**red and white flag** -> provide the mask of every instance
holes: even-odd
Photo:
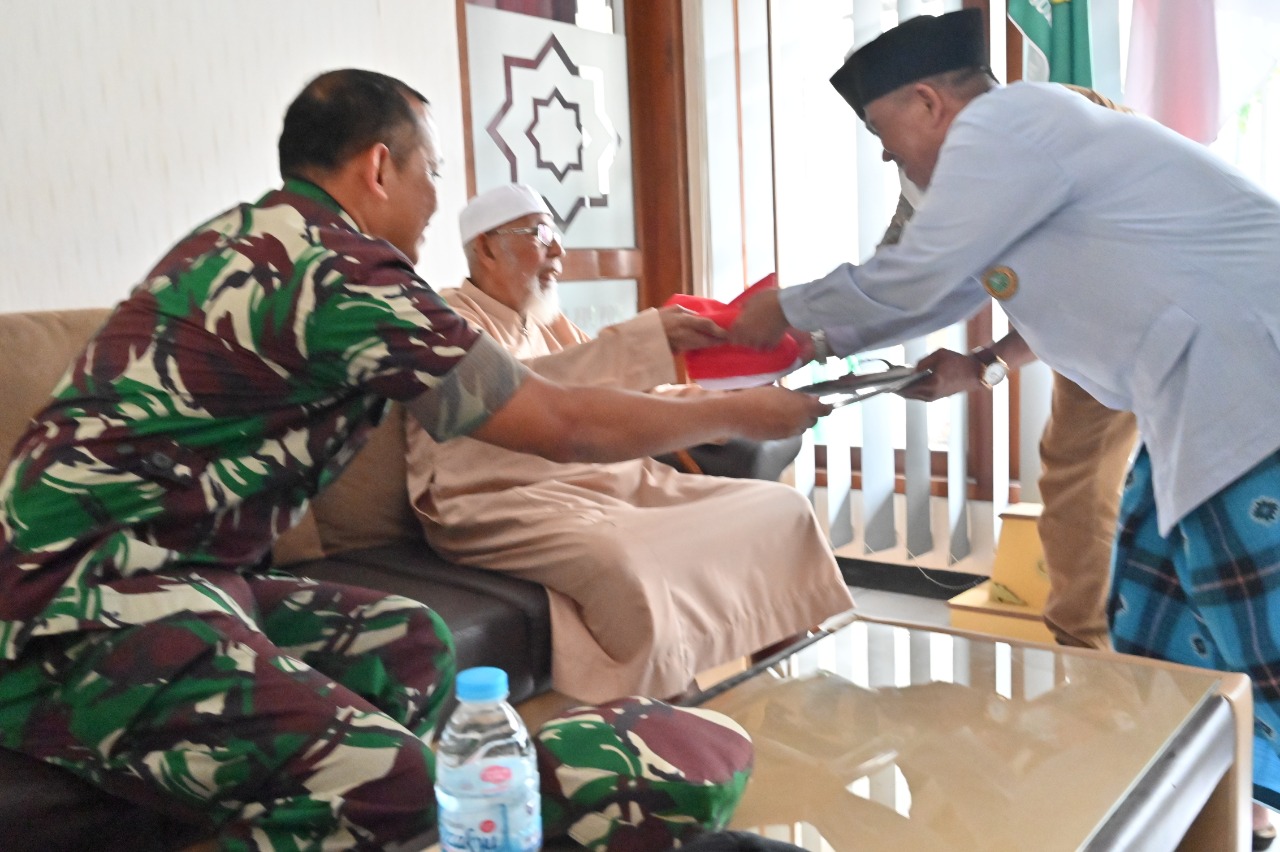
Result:
[[[1124,98],[1126,105],[1157,120],[1193,140],[1207,144],[1216,138],[1221,127],[1220,84],[1217,30],[1214,0],[1134,0]]]

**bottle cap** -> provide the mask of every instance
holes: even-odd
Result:
[[[457,700],[466,701],[489,701],[503,699],[509,694],[509,681],[505,671],[496,667],[474,667],[458,672],[455,689]]]

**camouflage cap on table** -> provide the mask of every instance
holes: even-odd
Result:
[[[650,852],[669,848],[704,831],[723,829],[741,798],[752,768],[753,750],[749,735],[728,716],[709,710],[677,707],[653,699],[632,697],[597,706],[575,708],[546,722],[537,732],[536,741],[541,786],[544,833],[548,839],[565,833],[588,848],[610,852]]]

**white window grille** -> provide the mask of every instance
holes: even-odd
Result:
[[[686,48],[689,59],[691,163],[706,166],[693,180],[695,266],[705,294],[726,300],[775,269],[784,285],[818,278],[839,263],[868,258],[882,236],[898,193],[895,171],[880,159],[880,147],[826,81],[849,50],[915,14],[935,14],[960,8],[961,0],[706,0],[686,6]],[[934,568],[965,561],[977,572],[989,565],[1000,512],[1005,508],[1015,467],[1019,500],[1038,501],[1038,441],[1049,406],[1050,371],[1038,363],[1019,371],[1016,419],[1010,416],[1010,382],[996,387],[990,438],[992,470],[979,472],[992,483],[990,503],[967,498],[968,400],[960,396],[925,405],[888,396],[847,408],[826,419],[810,437],[827,451],[825,494],[816,488],[813,467],[798,467],[796,485],[814,496],[840,553]],[[1269,84],[1227,124],[1213,149],[1280,196],[1280,79],[1273,72]],[[1097,84],[1113,93],[1123,75],[1132,0],[1097,0],[1093,24],[1099,56],[1107,55]],[[1264,0],[1218,0],[1220,40],[1226,28],[1248,20],[1253,42],[1268,42],[1271,18],[1280,17]],[[964,351],[968,342],[959,326],[886,352],[862,354],[911,363],[940,346]],[[988,9],[994,73],[1004,80],[1005,4],[994,0]],[[1224,79],[1257,76],[1257,44],[1247,50],[1219,51]],[[946,498],[931,497],[931,461],[940,453],[946,456]],[[850,457],[860,452],[861,488],[853,490]],[[993,340],[1008,328],[997,307],[993,310]],[[901,454],[905,493],[897,493],[895,452]],[[1011,446],[1011,421],[1019,423],[1016,446]]]
[[[807,0],[803,3],[762,0],[704,0],[686,7],[686,50],[689,57],[691,162],[705,169],[692,176],[695,231],[695,269],[704,294],[726,301],[763,276],[776,270],[783,285],[816,279],[843,261],[865,261],[882,238],[900,193],[896,170],[881,159],[882,148],[827,82],[849,51],[911,16],[958,10],[962,0]],[[989,564],[996,516],[1008,500],[1008,385],[996,389],[995,504],[972,504],[967,495],[968,402],[962,395],[926,405],[886,395],[839,411],[821,423],[810,438],[826,447],[826,488],[816,490],[811,452],[802,452],[795,485],[813,495],[835,545],[843,554],[940,568],[968,558]],[[859,355],[912,363],[942,345],[963,351],[968,345],[960,325],[890,350]],[[1004,3],[992,3],[992,44],[997,76],[1003,77]],[[1023,392],[1022,397],[1042,413],[1022,430],[1037,439],[1047,404],[1047,380],[1042,394]],[[931,497],[933,458],[946,456],[946,497]],[[852,489],[852,452],[860,453],[860,489]],[[1040,469],[1033,442],[1024,474]],[[898,455],[902,456],[903,493],[897,493]],[[833,371],[838,374],[858,364],[853,357]],[[996,337],[1004,331],[1002,317],[995,318]]]

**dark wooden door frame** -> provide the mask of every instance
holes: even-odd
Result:
[[[625,6],[631,103],[631,125],[638,242],[643,260],[639,291],[640,308],[659,305],[674,293],[692,293],[692,226],[689,199],[689,147],[686,105],[685,48],[683,26],[684,0],[628,0]]]

